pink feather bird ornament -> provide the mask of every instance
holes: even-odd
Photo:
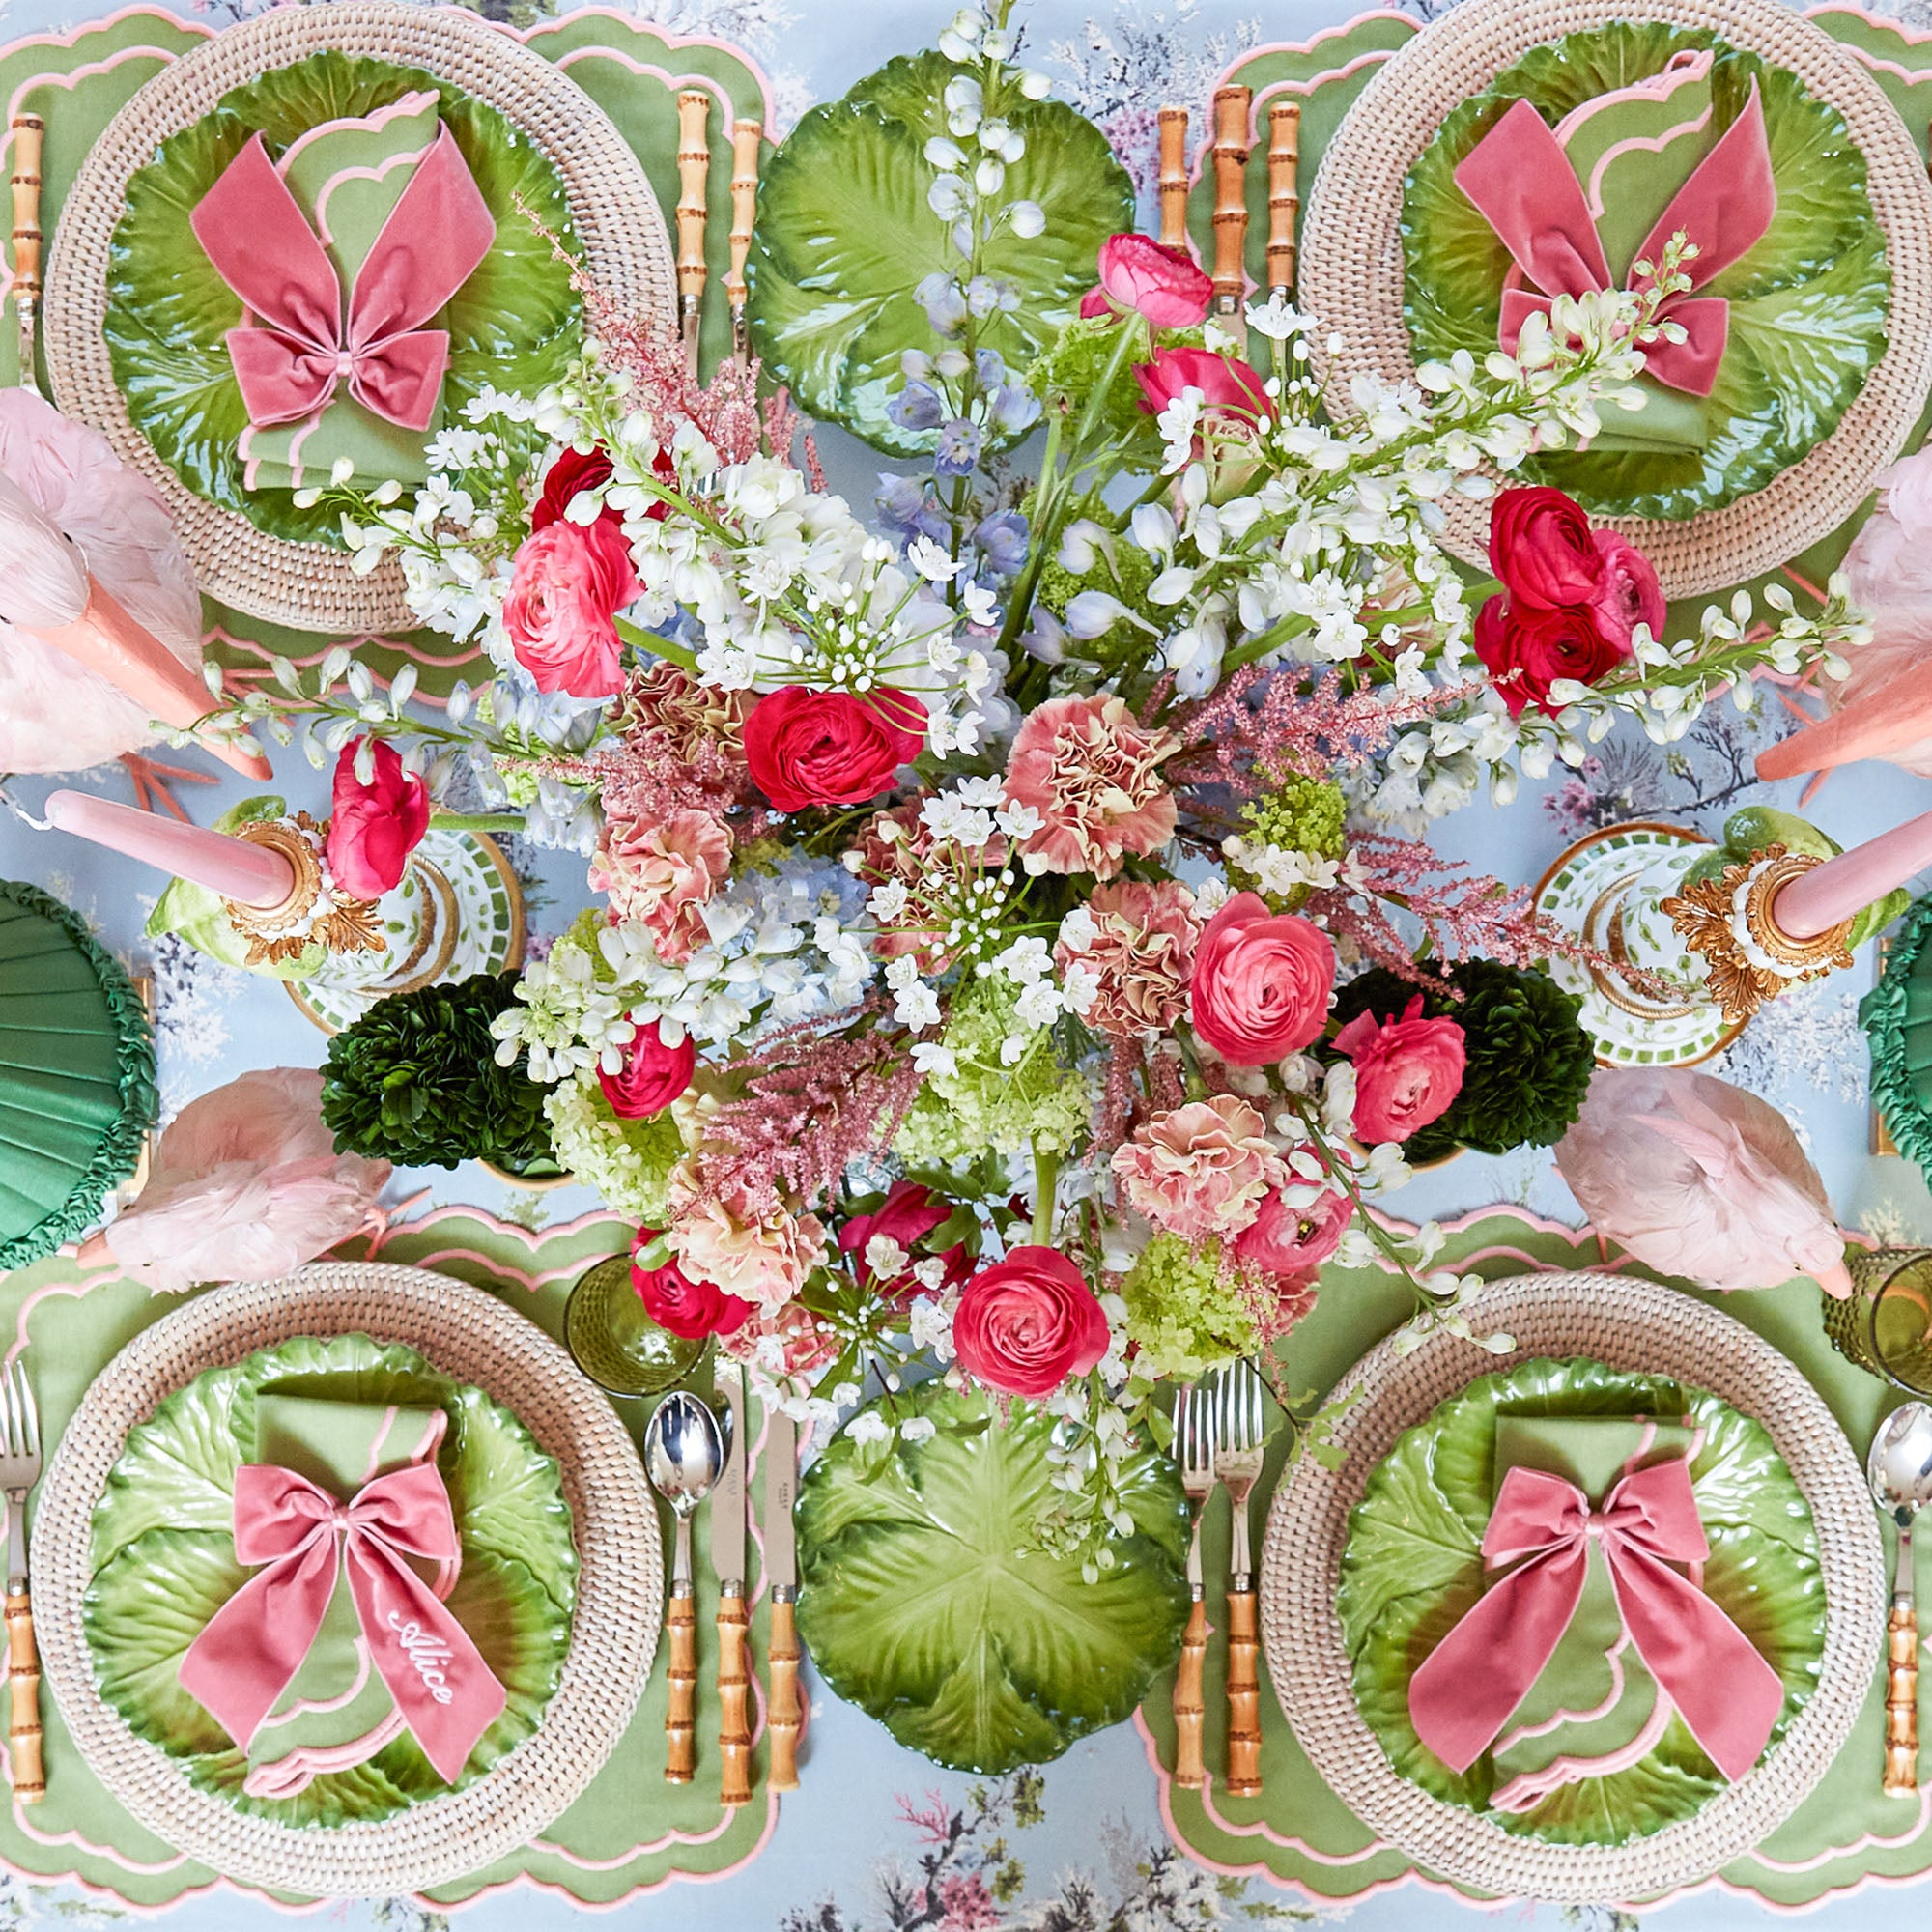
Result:
[[[135,755],[158,740],[154,721],[185,729],[212,707],[201,674],[201,601],[168,512],[151,484],[122,464],[99,433],[67,418],[29,390],[0,388],[0,771],[71,772]],[[255,781],[272,776],[256,748],[244,742],[204,748]]]
[[[1722,1291],[1771,1287],[1806,1273],[1835,1297],[1851,1293],[1843,1243],[1819,1177],[1783,1116],[1767,1102],[1716,1077],[1685,1069],[1599,1069],[1594,1074],[1580,1116],[1554,1151],[1558,1167],[1595,1231],[1658,1271]]]
[[[159,1137],[150,1178],[136,1202],[79,1250],[83,1265],[112,1264],[156,1292],[181,1293],[210,1280],[273,1280],[307,1263],[378,1219],[377,1199],[392,1172],[388,1162],[337,1153],[320,1112],[322,1075],[315,1069],[275,1068],[249,1072],[187,1104]]]

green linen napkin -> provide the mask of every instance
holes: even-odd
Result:
[[[1619,1769],[1648,1754],[1669,1719],[1668,1707],[1659,1710],[1657,1685],[1628,1640],[1600,1547],[1591,1541],[1585,1581],[1576,1615],[1536,1682],[1507,1722],[1492,1751],[1496,1782],[1491,1804],[1506,1810],[1527,1810],[1560,1786]],[[1495,1485],[1498,1492],[1507,1469],[1520,1465],[1561,1477],[1583,1491],[1598,1509],[1616,1483],[1631,1470],[1691,1454],[1696,1433],[1686,1423],[1639,1417],[1524,1417],[1501,1415],[1495,1425]]]
[[[257,1798],[291,1798],[321,1773],[345,1770],[369,1758],[404,1730],[403,1718],[381,1675],[373,1667],[339,1557],[336,1584],[327,1613],[305,1661],[249,1745],[245,1790]],[[291,1468],[345,1502],[379,1475],[434,1458],[447,1425],[443,1410],[264,1393],[257,1400],[253,1461]],[[412,1566],[433,1584],[437,1566],[423,1561]]]
[[[1693,66],[1598,97],[1565,117],[1554,131],[1594,211],[1614,287],[1624,288],[1639,246],[1722,132],[1713,117],[1709,63],[1699,72]],[[1632,450],[1689,453],[1704,449],[1711,432],[1708,401],[1641,377],[1634,385],[1644,400],[1634,412],[1610,403],[1599,410],[1604,431],[1587,445],[1594,452]]]
[[[319,237],[347,295],[385,221],[440,133],[440,97],[434,92],[413,92],[368,115],[319,124],[292,143],[279,163],[289,189]],[[426,437],[387,421],[355,402],[343,383],[319,414],[303,422],[244,430],[238,445],[249,491],[326,485],[338,458],[353,463],[352,485],[371,489],[390,477],[407,484],[427,480]],[[426,435],[434,436],[442,421],[440,406]]]

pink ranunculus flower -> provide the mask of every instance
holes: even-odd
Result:
[[[586,528],[560,518],[532,532],[517,552],[501,616],[517,661],[528,671],[540,691],[582,698],[613,696],[623,685],[621,646],[613,622],[615,614],[636,599],[640,589],[622,530],[601,518]]]
[[[1333,943],[1324,932],[1303,917],[1274,914],[1257,894],[1241,892],[1230,899],[1205,929],[1196,951],[1191,986],[1192,1024],[1201,1041],[1234,1066],[1265,1065],[1301,1050],[1317,1038],[1325,1025],[1337,962]]]
[[[1093,936],[1080,946],[1063,935],[1056,944],[1055,960],[1064,978],[1070,968],[1078,967],[1098,981],[1094,997],[1083,1017],[1092,1029],[1124,1038],[1164,1031],[1184,1014],[1193,955],[1202,929],[1189,890],[1176,880],[1148,883],[1121,879],[1095,888],[1085,908],[1094,926]]]
[[[1148,855],[1167,844],[1177,826],[1177,807],[1158,766],[1181,748],[1179,737],[1162,728],[1142,726],[1118,695],[1051,698],[1029,715],[1012,743],[1006,786],[1009,802],[1037,810],[1041,822],[1022,843],[1022,863],[1028,874],[1091,872],[1104,881],[1118,873],[1125,854]]]
[[[1106,1353],[1108,1323],[1096,1296],[1075,1264],[1056,1250],[1033,1244],[1011,1248],[1003,1262],[983,1269],[965,1286],[954,1313],[953,1339],[959,1366],[984,1384],[1003,1393],[1031,1398],[1046,1396],[1070,1377],[1088,1374]]]
[[[355,775],[355,761],[362,741],[358,736],[342,747],[333,778],[331,812],[324,853],[336,884],[358,899],[376,900],[401,883],[411,853],[427,833],[431,810],[428,788],[419,778],[406,772],[394,747],[380,740],[373,747],[374,768],[366,784]]]
[[[1184,251],[1172,249],[1137,232],[1113,235],[1102,244],[1098,258],[1099,285],[1083,298],[1078,313],[1088,319],[1117,311],[1136,310],[1155,328],[1185,328],[1197,326],[1206,319],[1212,301],[1213,282]]]
[[[1601,632],[1627,652],[1636,624],[1643,623],[1655,639],[1661,637],[1666,623],[1666,606],[1654,566],[1641,552],[1609,529],[1596,529],[1592,537],[1603,563],[1604,575],[1601,589],[1589,607]]]
[[[1256,423],[1272,417],[1276,410],[1261,375],[1248,363],[1206,349],[1165,348],[1156,351],[1151,362],[1135,365],[1134,376],[1143,395],[1143,407],[1150,414],[1158,414],[1189,387],[1199,390],[1205,409],[1226,411]]]
[[[1464,1030],[1451,1018],[1422,1018],[1422,997],[1413,996],[1401,1019],[1379,1020],[1369,1010],[1356,1014],[1334,1037],[1335,1050],[1352,1061],[1357,1082],[1352,1124],[1364,1143],[1403,1142],[1446,1112],[1461,1090],[1465,1063]]]
[[[652,1118],[689,1091],[696,1064],[696,1044],[689,1034],[682,1034],[676,1045],[668,1045],[662,1037],[671,1022],[661,1020],[638,1026],[630,1044],[623,1069],[614,1076],[599,1067],[598,1076],[603,1094],[615,1116],[626,1121]]]
[[[722,1202],[702,1192],[687,1168],[673,1169],[669,1181],[670,1220],[665,1236],[686,1277],[772,1309],[793,1298],[829,1252],[825,1227],[814,1215],[795,1215],[781,1204],[756,1204],[741,1193]]]
[[[1311,1186],[1292,1179],[1264,1198],[1252,1222],[1234,1238],[1234,1252],[1237,1260],[1267,1272],[1286,1285],[1300,1285],[1311,1281],[1322,1264],[1336,1252],[1352,1216],[1352,1204],[1345,1194],[1326,1189],[1310,1201]]]
[[[671,1260],[654,1268],[643,1267],[634,1257],[658,1238],[658,1231],[640,1228],[633,1243],[632,1282],[651,1320],[671,1334],[687,1340],[731,1335],[741,1328],[753,1312],[753,1303],[724,1293],[710,1281],[694,1281]]]
[[[1286,1179],[1279,1155],[1265,1138],[1264,1118],[1252,1105],[1235,1095],[1224,1094],[1176,1107],[1146,1122],[1114,1154],[1111,1166],[1133,1208],[1162,1229],[1191,1240],[1236,1236],[1254,1220],[1261,1202]]]
[[[696,808],[673,811],[661,821],[630,820],[607,823],[604,842],[593,857],[588,880],[593,889],[607,894],[614,920],[644,924],[654,933],[660,956],[670,965],[683,962],[705,932],[700,909],[728,871],[731,853],[730,835],[713,814]]]

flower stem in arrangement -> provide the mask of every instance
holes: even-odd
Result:
[[[1037,1142],[1034,1148],[1034,1161],[1036,1174],[1035,1204],[1032,1236],[1035,1245],[1052,1246],[1061,1158],[1057,1151],[1042,1149]]]

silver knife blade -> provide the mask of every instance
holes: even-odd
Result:
[[[793,1419],[775,1407],[768,1414],[764,1451],[765,1501],[763,1523],[763,1561],[766,1583],[773,1588],[792,1589],[797,1583],[796,1545],[792,1512],[797,1487],[797,1426]]]
[[[745,1383],[743,1367],[735,1362],[723,1365],[715,1377],[716,1392],[729,1405],[731,1429],[724,1465],[710,1497],[710,1537],[713,1567],[722,1584],[741,1588],[745,1578],[746,1511]]]

